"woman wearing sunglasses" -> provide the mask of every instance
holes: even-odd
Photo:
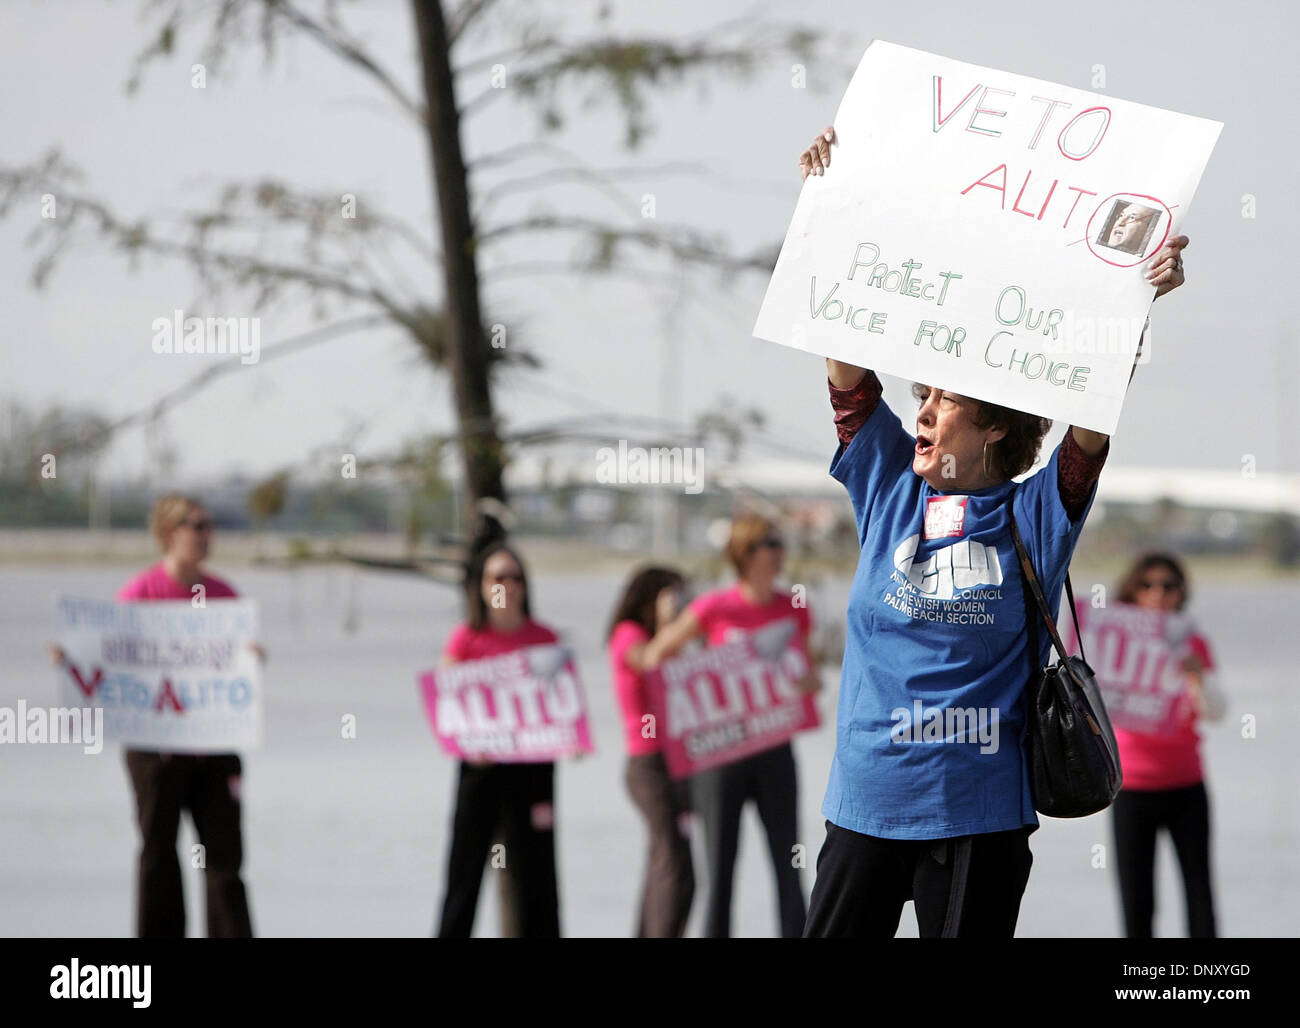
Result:
[[[695,774],[690,781],[692,807],[701,818],[705,844],[708,890],[704,937],[729,937],[732,890],[742,810],[753,799],[766,833],[776,880],[781,937],[796,938],[802,933],[807,906],[793,855],[797,840],[797,778],[792,746],[787,742],[735,762]],[[805,653],[811,626],[810,612],[791,590],[776,587],[784,563],[784,541],[775,523],[755,514],[743,514],[734,519],[725,553],[739,576],[737,585],[698,596],[647,645],[642,661],[651,669],[701,635],[712,645],[723,643],[734,633],[750,632],[780,620],[792,620]],[[814,669],[796,684],[805,692],[815,692],[822,687]]]
[[[1214,662],[1206,639],[1195,632],[1187,638],[1181,664],[1187,689],[1170,711],[1171,724],[1150,733],[1115,728],[1124,784],[1112,807],[1112,823],[1121,902],[1126,934],[1130,938],[1151,938],[1155,905],[1154,861],[1157,835],[1162,828],[1169,833],[1183,874],[1188,937],[1215,938],[1216,929],[1211,880],[1209,804],[1199,752],[1198,719],[1219,720],[1225,708],[1212,673]],[[1172,613],[1183,611],[1189,597],[1188,579],[1180,561],[1167,553],[1149,553],[1136,560],[1119,585],[1118,600],[1145,608]]]
[[[1010,529],[1010,507],[1049,604],[1058,604],[1072,554],[1082,531],[1110,445],[1107,435],[1072,426],[1040,472],[1014,482],[1036,464],[1050,420],[926,385],[912,388],[919,405],[914,436],[882,399],[882,385],[874,371],[827,359],[828,383],[839,444],[829,470],[850,494],[861,552],[849,598],[835,750],[822,811],[827,820],[805,935],[817,937],[893,937],[905,904],[913,901],[920,936],[1012,937],[1032,862],[1028,836],[1038,826],[1023,748],[1026,682],[1047,663],[1050,639],[1041,631],[1039,653],[1030,653],[1021,572]],[[1189,240],[1178,235],[1156,255],[1144,272],[1157,297],[1183,284],[1181,252]],[[830,161],[835,130],[828,127],[799,159],[802,175],[822,174]]]
[[[207,936],[215,938],[252,937],[252,927],[246,891],[240,875],[242,848],[240,792],[242,765],[236,753],[192,754],[125,748],[124,755],[134,794],[141,841],[137,874],[136,932],[139,938],[184,938],[185,916],[181,868],[175,848],[182,811],[189,810],[204,855]],[[150,530],[163,551],[163,559],[128,582],[117,594],[118,601],[133,602],[236,598],[237,594],[228,583],[201,570],[209,554],[213,527],[209,514],[197,499],[178,494],[167,494],[154,503],[149,520]],[[66,655],[57,647],[51,648],[55,663],[62,663]],[[260,646],[252,647],[261,659],[266,657]]]
[[[485,865],[495,838],[500,837],[512,880],[502,894],[512,907],[519,937],[556,938],[560,934],[554,832],[554,763],[496,763],[489,761],[460,761],[447,864],[447,882],[438,931],[439,937],[467,938],[471,934]],[[484,549],[470,564],[470,619],[451,631],[444,648],[442,665],[496,657],[528,647],[558,643],[557,633],[532,618],[526,574],[519,555],[502,543]]]

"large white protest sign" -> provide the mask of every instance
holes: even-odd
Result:
[[[245,600],[210,600],[200,609],[183,600],[126,603],[62,596],[56,599],[57,639],[67,658],[59,669],[61,701],[72,706],[104,709],[104,733],[109,740],[143,748],[180,752],[224,752],[260,743],[262,712],[260,664],[250,645],[257,637],[257,606]]]
[[[875,41],[865,53],[834,118],[837,141],[826,175],[807,177],[753,332],[761,338],[1102,432],[1114,432],[1154,289],[1145,279],[1145,264],[1180,227],[1223,124]]]

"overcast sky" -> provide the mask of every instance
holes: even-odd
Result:
[[[650,110],[655,133],[636,155],[623,153],[621,122],[610,104],[584,111],[571,96],[572,118],[556,141],[595,166],[697,162],[704,173],[628,176],[624,203],[590,194],[589,213],[633,223],[636,198],[652,192],[659,219],[719,234],[740,251],[782,239],[799,191],[796,155],[832,116],[855,63],[874,37],[1086,90],[1095,65],[1105,65],[1106,94],[1226,123],[1186,222],[1188,284],[1154,306],[1152,362],[1139,369],[1112,446],[1112,465],[1236,468],[1252,453],[1260,471],[1300,470],[1292,441],[1300,384],[1294,316],[1283,313],[1295,291],[1296,179],[1297,4],[1266,3],[1032,5],[991,0],[978,5],[874,4],[845,0],[759,5],[731,0],[644,0],[612,4],[614,27],[672,36],[756,11],[823,30],[832,59],[822,71],[825,89],[793,89],[788,58],[760,62],[750,80],[662,90]],[[356,193],[358,201],[404,217],[424,238],[434,237],[428,158],[421,138],[369,81],[304,39],[287,40],[269,69],[256,49],[236,56],[199,91],[189,83],[204,33],[183,34],[175,58],[150,65],[134,97],[123,88],[150,25],[137,0],[0,0],[0,59],[8,79],[0,104],[5,163],[26,163],[57,144],[85,173],[85,187],[128,216],[208,206],[224,182],[270,175],[306,188]],[[833,439],[821,359],[750,337],[766,279],[755,275],[724,288],[696,279],[686,301],[658,283],[504,277],[488,285],[489,310],[543,359],[543,371],[510,377],[501,394],[501,411],[513,428],[599,410],[692,418],[725,395],[763,410],[783,453],[829,460]],[[296,463],[355,423],[358,455],[385,453],[406,437],[451,427],[448,382],[421,362],[397,329],[380,329],[231,375],[167,416],[162,428],[179,452],[181,481],[206,480],[237,470],[256,475]],[[36,210],[19,210],[0,225],[7,314],[0,326],[0,395],[38,409],[55,403],[96,408],[111,417],[138,410],[219,358],[159,356],[151,351],[152,321],[190,303],[194,282],[182,266],[146,259],[135,273],[101,243],[76,248],[40,294],[31,289],[25,237],[38,222]],[[419,92],[413,26],[405,0],[346,5],[347,22],[413,95]],[[465,125],[470,157],[538,136],[537,118],[508,90]],[[109,475],[138,475],[146,465],[146,435],[137,429],[118,438],[105,465]],[[501,205],[501,215],[574,208],[574,194],[533,190]],[[311,326],[304,316],[280,309],[261,312],[263,346]],[[595,3],[564,2],[565,22],[575,33],[594,25]],[[886,397],[913,427],[915,407],[902,382],[888,381]],[[404,268],[437,295],[438,273],[412,262]],[[494,253],[493,262],[545,255],[520,247]],[[1257,197],[1257,218],[1242,218],[1242,195]],[[474,41],[479,51],[500,43],[488,33]],[[474,93],[487,85],[487,70],[467,84]],[[512,170],[540,172],[545,160]]]

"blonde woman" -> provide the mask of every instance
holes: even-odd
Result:
[[[798,869],[793,865],[792,850],[797,843],[797,776],[792,746],[787,742],[729,764],[697,773],[691,780],[691,804],[703,823],[708,889],[705,937],[729,937],[732,890],[742,809],[752,799],[765,829],[776,880],[780,933],[785,939],[801,936],[807,908]],[[704,636],[710,645],[725,643],[734,632],[750,632],[781,620],[793,621],[799,643],[806,649],[812,623],[809,608],[796,602],[793,591],[776,586],[784,564],[784,540],[776,524],[751,512],[734,519],[725,553],[737,572],[738,584],[699,595],[648,643],[642,659],[646,667],[656,667],[694,638]],[[811,669],[798,685],[804,692],[816,692],[821,682]]]
[[[240,874],[242,855],[240,789],[243,767],[236,753],[194,754],[128,748],[123,752],[134,794],[141,841],[137,878],[137,935],[142,938],[184,938],[185,916],[181,869],[175,845],[182,811],[188,810],[204,852],[207,935],[211,937],[252,937],[252,928],[246,890]],[[206,573],[202,566],[209,556],[213,531],[212,519],[198,500],[178,493],[161,497],[152,508],[149,526],[163,553],[161,560],[131,579],[116,595],[120,602],[189,601],[199,586],[207,599],[236,598],[236,592],[227,582]],[[51,655],[60,664],[65,655],[55,646]],[[260,646],[253,649],[264,659]]]

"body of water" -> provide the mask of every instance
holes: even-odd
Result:
[[[431,934],[442,892],[456,766],[434,744],[417,692],[416,673],[435,664],[443,641],[461,613],[454,591],[407,576],[336,569],[223,571],[218,559],[211,568],[261,605],[267,663],[265,743],[244,754],[245,875],[257,934],[279,936],[415,936]],[[1230,707],[1226,720],[1205,728],[1204,753],[1212,808],[1215,881],[1221,934],[1241,936],[1295,936],[1300,923],[1296,774],[1300,700],[1288,640],[1300,599],[1296,584],[1206,584],[1195,591],[1193,611],[1214,645]],[[135,837],[133,802],[119,746],[88,756],[78,746],[0,746],[0,933],[13,936],[119,936],[133,933]],[[624,788],[619,728],[603,648],[603,629],[622,580],[616,575],[533,572],[533,610],[575,646],[589,698],[598,753],[560,766],[556,781],[562,929],[570,936],[623,936],[632,932],[644,862],[643,826]],[[1109,814],[1073,821],[1045,820],[1031,840],[1035,860],[1017,934],[1024,936],[1116,936],[1121,926],[1113,868],[1095,866],[1111,847]],[[56,704],[56,678],[46,656],[56,592],[109,598],[128,576],[121,567],[61,565],[8,567],[0,580],[0,640],[5,656],[0,706]],[[819,810],[833,749],[838,668],[827,667],[822,729],[798,737],[801,841],[807,846],[806,892],[825,831]],[[776,929],[774,888],[755,813],[745,813],[733,921],[737,936],[771,936]],[[1183,933],[1182,886],[1166,839],[1159,853],[1157,935]],[[838,579],[810,592],[815,618],[842,620],[849,582]],[[190,935],[204,930],[199,871],[185,870]],[[497,934],[496,893],[488,869],[476,932]],[[342,719],[356,717],[356,739],[342,738]],[[909,904],[899,934],[916,935]],[[1242,717],[1254,717],[1255,737],[1243,737]],[[194,840],[187,821],[179,840],[186,850]],[[698,897],[690,932],[696,933],[703,907]]]

